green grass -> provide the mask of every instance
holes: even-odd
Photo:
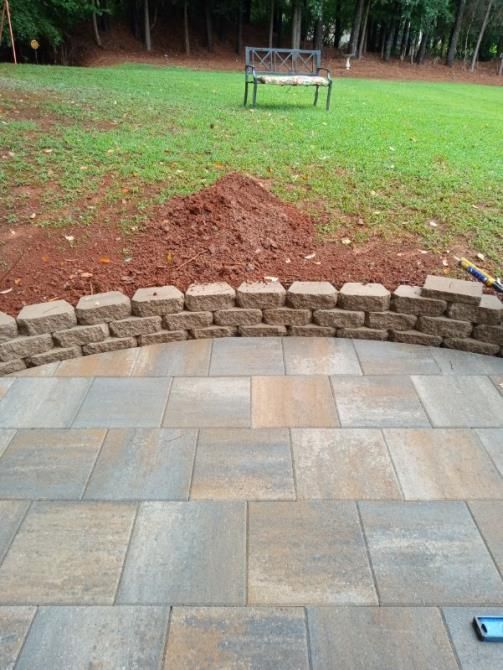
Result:
[[[244,171],[269,180],[276,194],[320,215],[320,234],[332,236],[343,230],[356,240],[375,234],[394,238],[413,233],[421,246],[440,251],[455,244],[481,252],[500,265],[503,247],[503,88],[471,85],[343,79],[334,82],[332,111],[312,107],[312,89],[260,87],[256,112],[241,107],[244,76],[238,73],[193,71],[140,65],[93,69],[0,65],[0,156],[1,222],[27,222],[26,201],[36,194],[38,225],[90,224],[119,218],[124,227],[139,227],[152,204],[202,188],[230,171]],[[355,226],[360,217],[366,225]]]

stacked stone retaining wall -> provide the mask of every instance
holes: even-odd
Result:
[[[497,296],[484,294],[479,283],[429,275],[423,287],[401,285],[392,294],[380,284],[346,283],[338,290],[328,282],[294,282],[287,291],[280,283],[244,283],[236,290],[226,283],[195,284],[184,293],[172,286],[139,289],[132,299],[117,291],[81,297],[75,308],[63,299],[24,307],[16,318],[0,312],[0,375],[16,372],[25,368],[81,356],[139,346],[198,338],[234,336],[315,336],[381,340],[446,347],[469,352],[501,356],[503,352],[503,305]]]

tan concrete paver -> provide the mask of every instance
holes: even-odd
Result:
[[[268,427],[335,427],[339,425],[337,414],[329,382],[327,377],[307,376],[292,376],[288,377],[252,377],[252,424],[253,428]]]
[[[368,499],[401,498],[401,494],[381,431],[373,429],[293,429],[292,440],[297,488],[299,499],[311,499],[315,498],[328,499]]]
[[[288,429],[283,429],[212,429],[200,431],[191,492],[191,499],[268,500],[295,499],[295,491]]]
[[[17,658],[36,612],[36,607],[20,606],[4,607],[0,606],[0,667],[3,670],[14,670]]]
[[[361,374],[361,370],[352,340],[323,337],[303,338],[289,337],[284,339],[283,344],[284,348],[287,374],[298,375],[313,375],[350,374],[357,375]]]
[[[210,370],[210,374],[215,376],[222,375],[280,375],[284,374],[282,342],[281,338],[271,337],[265,338],[241,337],[239,338],[229,338],[215,339],[213,343],[213,350]]]
[[[503,501],[494,501],[478,501],[470,502],[469,506],[474,517],[479,530],[484,538],[495,561],[502,575],[503,575]]]
[[[238,608],[177,608],[173,610],[170,626],[170,634],[167,649],[164,670],[192,670],[199,668],[206,670],[241,670],[245,668],[252,670],[309,670],[309,665],[304,611],[300,608],[260,608],[256,607]]]
[[[174,342],[168,347],[162,344],[148,346],[140,348],[137,360],[132,374],[136,377],[141,376],[159,377],[164,376],[206,376],[208,372],[212,344],[211,340],[202,340]]]
[[[61,362],[55,373],[56,377],[98,377],[102,376],[111,377],[115,377],[130,376],[133,369],[140,350],[137,348],[126,349],[76,358]]]
[[[495,464],[501,476],[503,477],[503,428],[501,429],[479,429],[475,431],[487,451]]]
[[[496,469],[474,433],[468,430],[444,429],[427,430],[387,429],[384,433],[395,465],[405,498],[426,500],[443,499],[503,498],[503,479]]]
[[[37,502],[33,504],[15,538],[0,568],[0,604],[41,604],[45,603],[78,604],[112,604],[118,583],[135,514],[135,505],[121,503],[67,503]]]
[[[249,504],[248,602],[255,605],[279,605],[378,604],[355,504],[348,502],[316,501],[312,502],[258,502]]]
[[[0,500],[0,562],[7,551],[11,541],[15,534],[28,508],[29,503],[25,501],[4,500]]]

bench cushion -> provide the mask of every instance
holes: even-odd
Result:
[[[289,85],[292,86],[311,86],[316,85],[325,87],[329,85],[329,79],[321,76],[305,75],[257,75],[257,82],[264,84],[273,84],[281,86]]]

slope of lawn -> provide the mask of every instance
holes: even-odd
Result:
[[[419,244],[439,251],[454,245],[480,251],[500,267],[503,247],[503,88],[470,85],[345,79],[334,82],[332,111],[312,107],[312,89],[260,87],[256,111],[242,108],[243,76],[237,73],[195,71],[135,65],[98,69],[1,65],[0,71],[0,223],[12,225],[31,222],[35,225],[63,226],[68,223],[117,222],[128,228],[141,226],[151,204],[205,187],[229,171],[244,171],[269,181],[275,193],[319,215],[321,235],[332,236],[343,228],[355,241],[377,233],[395,238],[410,233],[417,234]]]

